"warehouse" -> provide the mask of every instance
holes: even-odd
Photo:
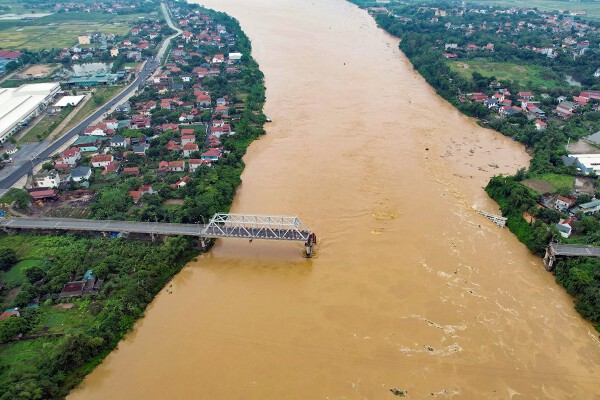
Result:
[[[4,142],[12,135],[19,130],[21,126],[26,125],[30,120],[34,118],[51,103],[56,95],[60,90],[60,85],[57,83],[40,83],[23,85],[18,88],[0,88],[0,143]]]

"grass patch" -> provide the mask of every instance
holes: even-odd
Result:
[[[88,208],[74,207],[66,205],[60,207],[51,209],[50,211],[45,214],[45,217],[60,218],[72,218],[85,219],[91,217],[91,212]]]
[[[27,364],[28,361],[38,359],[43,355],[45,345],[50,339],[43,338],[34,340],[23,341],[0,345],[0,366],[14,366],[19,367]]]
[[[128,62],[123,64],[122,69],[126,69],[129,68],[133,70],[137,69],[141,64],[140,62]]]
[[[89,301],[83,300],[74,301],[75,307],[68,309],[56,308],[48,306],[44,306],[39,309],[42,316],[38,328],[40,330],[48,328],[48,333],[63,333],[73,329],[75,327],[87,327],[93,320],[93,316],[88,312]]]
[[[497,80],[504,81],[508,80],[518,82],[522,88],[530,88],[534,87],[543,88],[552,88],[565,86],[566,82],[558,82],[554,80],[549,80],[544,77],[551,74],[551,69],[545,67],[502,62],[498,62],[486,59],[474,59],[466,60],[462,60],[454,61],[450,60],[446,61],[451,70],[458,73],[466,79],[472,80],[472,73],[477,72],[487,77],[495,76]]]
[[[17,141],[17,145],[25,143],[40,142],[44,140],[56,127],[70,113],[57,113],[50,115],[46,116],[40,120],[37,124],[30,129]]]
[[[14,248],[19,259],[38,259],[43,257],[45,253],[44,248],[45,236],[26,235],[8,235],[4,236],[0,236],[0,246],[5,247]]]
[[[572,188],[574,184],[574,177],[570,175],[562,174],[554,174],[548,173],[550,174],[544,174],[536,177],[536,178],[544,180],[553,185],[557,188],[564,187]]]
[[[7,80],[0,82],[0,87],[3,88],[15,88],[20,86],[23,85],[23,81],[21,80],[11,79],[7,79]]]
[[[575,183],[574,177],[570,175],[556,174],[545,174],[541,175],[533,176],[532,179],[542,180],[542,181],[546,182],[554,188],[552,191],[553,192],[562,187],[567,187],[571,189]]]
[[[550,184],[546,181],[541,179],[527,179],[520,182],[523,186],[533,191],[537,194],[542,194],[550,192],[551,193],[556,190],[554,186]]]
[[[21,285],[25,280],[24,270],[30,267],[40,265],[43,261],[39,259],[25,259],[20,261],[16,264],[9,270],[3,273],[1,280],[7,283],[11,282],[17,285]]]

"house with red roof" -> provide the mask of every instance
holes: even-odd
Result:
[[[207,77],[208,72],[207,68],[199,67],[195,67],[192,72],[197,75],[198,78],[204,78],[206,75]]]
[[[535,96],[530,92],[528,91],[520,91],[522,92],[518,92],[518,95],[519,99],[522,99],[526,101],[532,100]]]
[[[0,320],[3,320],[9,318],[16,318],[20,317],[20,313],[18,308],[12,308],[6,310],[0,314]]]
[[[175,189],[180,188],[186,186],[186,184],[192,179],[188,176],[186,176],[184,177],[175,183],[170,185],[171,187]]]
[[[174,140],[171,140],[167,143],[166,148],[167,150],[172,151],[179,151],[183,148],[182,147],[179,143]]]
[[[140,174],[140,170],[139,167],[125,167],[127,168],[123,168],[122,173],[126,175],[133,176],[137,176]]]
[[[103,168],[107,166],[114,161],[114,157],[112,155],[108,154],[100,154],[102,155],[97,155],[93,157],[92,156],[91,163],[92,166],[97,168],[101,167]]]
[[[469,95],[469,99],[474,102],[483,102],[488,99],[488,96],[486,94],[480,93],[472,93]]]
[[[194,135],[194,129],[186,128],[182,128],[180,132],[182,136],[183,135]]]
[[[183,153],[184,157],[190,157],[191,154],[199,150],[199,148],[197,144],[192,142],[189,142],[184,145],[183,146]]]
[[[30,196],[35,200],[48,200],[55,199],[57,198],[59,193],[58,190],[54,189],[39,189],[35,188],[28,191]]]
[[[204,165],[210,166],[211,164],[210,160],[194,159],[189,159],[188,162],[188,168],[190,172],[194,173],[199,166]]]
[[[556,197],[555,204],[555,208],[560,211],[565,211],[572,207],[575,203],[575,199],[568,198],[560,195]]]
[[[75,166],[77,163],[81,158],[81,149],[77,147],[73,147],[71,148],[66,150],[61,153],[61,155],[62,163],[67,164],[70,166]]]
[[[205,93],[199,93],[197,94],[196,95],[196,102],[198,106],[203,107],[210,107],[211,103],[211,96]]]
[[[188,31],[184,31],[182,34],[182,36],[186,43],[189,43],[192,39],[194,35],[190,32]]]
[[[216,54],[212,57],[211,62],[211,63],[215,64],[216,63],[221,63],[225,62],[225,58],[223,54]]]
[[[179,127],[177,124],[173,123],[169,123],[167,124],[163,124],[161,125],[161,129],[165,132],[168,130],[175,131],[173,132],[177,132],[179,131]]]
[[[538,119],[534,123],[537,130],[542,130],[546,129],[547,125],[545,122]]]
[[[221,146],[221,142],[217,136],[213,135],[211,135],[209,139],[209,147],[212,148],[220,147]]]
[[[185,161],[161,161],[159,164],[159,171],[172,172],[180,172],[184,171],[185,163]]]
[[[181,135],[181,144],[185,146],[186,144],[191,143],[195,143],[196,139],[195,135],[191,134]],[[183,134],[183,129],[182,132]],[[188,131],[190,130],[185,130]],[[192,131],[193,133],[193,130]]]
[[[118,163],[114,161],[111,162],[104,166],[104,171],[103,169],[102,175],[106,175],[118,171]]]
[[[22,54],[21,52],[17,51],[0,50],[0,60],[2,59],[6,60],[10,60],[12,61],[18,59]]]
[[[212,148],[201,154],[201,159],[204,160],[208,160],[212,162],[215,161],[215,162],[219,160],[222,156],[222,152],[221,149],[217,148]]]
[[[157,192],[153,191],[152,185],[142,185],[136,190],[129,191],[129,195],[133,198],[134,203],[138,203],[142,196],[146,194],[154,194]]]
[[[106,130],[108,129],[105,124],[100,124],[91,126],[85,128],[84,133],[86,135],[102,136],[106,136],[107,134]]]

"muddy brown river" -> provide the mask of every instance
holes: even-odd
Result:
[[[233,207],[233,212],[296,215],[320,237],[315,259],[303,259],[301,243],[220,240],[209,254],[188,265],[149,306],[145,317],[110,356],[71,395],[69,399],[392,399],[391,388],[407,391],[408,398],[515,399],[591,399],[600,397],[600,349],[597,332],[573,310],[573,301],[515,237],[478,214],[476,210],[499,211],[482,189],[491,175],[514,172],[529,161],[521,146],[494,132],[481,128],[443,101],[412,68],[397,46],[398,40],[381,31],[366,12],[342,0],[202,0],[205,5],[233,14],[253,41],[254,55],[266,76],[267,98],[265,113],[273,119],[264,136],[249,148],[243,180]]]

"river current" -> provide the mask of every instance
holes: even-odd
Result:
[[[202,4],[235,16],[253,42],[253,54],[265,74],[267,91],[266,114],[273,119],[265,136],[251,145],[245,159],[247,165],[233,207],[234,212],[297,216],[318,235],[320,241],[314,259],[303,259],[301,243],[219,240],[211,252],[186,266],[149,306],[145,317],[69,399],[394,399],[391,388],[407,391],[408,398],[521,399],[591,399],[600,397],[600,343],[593,327],[578,316],[569,297],[542,265],[507,229],[500,229],[475,211],[499,212],[482,189],[492,175],[513,173],[530,159],[522,147],[495,132],[481,128],[438,97],[398,49],[398,40],[379,30],[371,16],[344,0],[201,0]]]

